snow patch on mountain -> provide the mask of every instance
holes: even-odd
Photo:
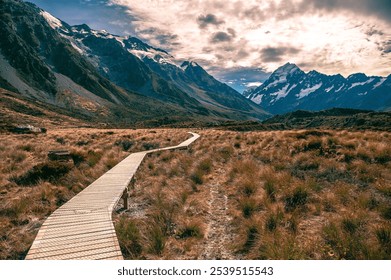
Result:
[[[325,92],[327,92],[327,93],[331,91],[334,87],[334,85],[330,87],[326,89],[325,88]]]
[[[288,84],[285,86],[280,90],[274,93],[272,93],[269,95],[275,96],[277,97],[273,100],[273,103],[277,101],[282,98],[286,97],[288,93],[287,90],[289,86]]]
[[[81,54],[85,54],[85,52],[72,41],[70,41],[71,44],[74,49]]]
[[[176,65],[173,60],[173,57],[167,54],[154,49],[150,49],[147,51],[135,49],[127,49],[129,52],[136,56],[143,61],[146,57],[147,58],[151,59],[158,63],[163,64],[171,64],[176,66]]]
[[[342,86],[335,91],[336,92],[340,92],[343,88],[345,85],[343,85],[345,84],[341,85]]]
[[[54,16],[47,12],[42,10],[40,13],[45,19],[47,22],[53,29],[60,28],[63,26],[60,20],[54,17]]]
[[[386,79],[387,78],[381,78],[379,82],[374,85],[373,88],[374,89],[382,85]]]
[[[259,104],[261,103],[264,96],[263,94],[259,94],[261,95],[257,95],[255,98],[251,99],[254,103]]]
[[[312,87],[301,90],[299,94],[295,95],[299,98],[297,99],[301,99],[305,97],[314,92],[320,88],[321,88],[322,84],[321,82],[320,84],[318,84]]]
[[[79,30],[75,27],[72,27],[72,32],[81,34],[86,35],[86,34],[90,34],[90,32],[87,30],[86,30],[83,28]],[[93,32],[91,33],[94,34],[95,35]]]
[[[363,85],[370,83],[374,81],[374,78],[372,78],[366,81],[353,83],[349,88],[349,90],[355,87]]]
[[[116,41],[118,41],[121,45],[124,49],[125,47],[125,43],[123,42],[124,40],[124,38],[122,37],[115,36],[117,37],[114,37]]]
[[[293,86],[289,88],[288,92],[285,94],[287,95],[294,89],[297,87],[297,84],[294,84]]]

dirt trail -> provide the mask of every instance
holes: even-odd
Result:
[[[207,186],[210,192],[210,196],[208,204],[208,211],[207,218],[208,222],[205,233],[205,240],[202,245],[204,249],[200,256],[201,259],[206,259],[210,260],[215,259],[222,259],[227,260],[235,258],[230,251],[234,240],[230,224],[231,219],[227,212],[228,210],[228,199],[223,188],[221,186],[218,181],[223,175],[224,170],[219,169],[216,176],[213,177]]]

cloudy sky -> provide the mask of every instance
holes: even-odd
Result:
[[[254,85],[265,80],[272,71],[287,62],[295,63],[305,71],[315,70],[328,74],[340,73],[345,76],[358,72],[363,72],[369,75],[391,75],[391,0],[212,0],[105,0],[101,1],[87,0],[29,0],[61,19],[71,24],[86,23],[95,29],[105,29],[115,34],[136,36],[152,45],[167,50],[179,60],[195,60],[216,77],[241,90],[247,85]]]

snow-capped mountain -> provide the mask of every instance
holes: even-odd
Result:
[[[3,0],[0,9],[0,31],[2,35],[0,42],[0,86],[9,89],[33,100],[44,102],[67,109],[73,114],[78,113],[99,118],[105,117],[131,123],[137,120],[153,119],[198,120],[208,121],[234,119],[240,120],[261,119],[268,115],[259,107],[226,85],[219,82],[204,71],[197,77],[188,75],[186,71],[176,64],[175,59],[165,51],[151,46],[134,37],[124,37],[111,34],[103,30],[94,30],[85,24],[71,26],[33,4],[18,0]],[[208,81],[209,85],[200,85],[202,80]],[[200,78],[201,74],[205,75],[206,79]]]
[[[201,103],[210,110],[217,110],[219,114],[230,114],[229,110],[240,110],[239,115],[247,114],[256,118],[262,117],[266,114],[257,106],[248,101],[236,91],[215,79],[210,75],[199,65],[195,62],[184,61],[180,67],[175,62],[175,58],[165,51],[151,46],[134,37],[128,36],[124,37],[111,34],[104,30],[94,30],[86,25],[69,26],[45,12],[44,17],[52,28],[60,33],[62,37],[66,38],[77,51],[85,57],[98,69],[101,74],[119,86],[160,100],[173,102],[182,105],[197,106]],[[201,113],[203,109],[198,109]]]
[[[391,75],[386,78],[377,76],[369,77],[361,73],[351,75],[346,78],[339,74],[329,76],[316,71],[304,72],[294,64],[288,63],[279,68],[260,86],[255,89],[246,92],[246,97],[270,112],[275,114],[279,114],[294,111],[299,109],[312,110],[323,110],[329,108],[337,107],[378,110],[385,110],[391,106]]]

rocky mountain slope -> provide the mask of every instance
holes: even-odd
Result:
[[[387,77],[369,77],[361,73],[351,75],[345,79],[342,75],[326,75],[316,71],[304,72],[294,64],[288,63],[279,68],[260,86],[252,90],[246,91],[244,95],[251,100],[273,114],[279,114],[294,111],[299,109],[315,111],[336,107],[375,110],[383,111],[391,106],[391,75]]]
[[[101,31],[92,30],[86,25],[71,26],[53,16],[32,4],[17,0],[0,0],[0,32],[4,35],[0,41],[0,86],[20,94],[24,97],[57,106],[67,110],[69,114],[76,113],[104,122],[119,123],[131,123],[148,120],[152,120],[158,124],[160,119],[163,123],[181,121],[209,121],[229,119],[263,119],[267,113],[232,89],[214,79],[205,72],[201,73],[213,83],[199,86],[202,79],[195,80],[173,62],[173,58],[165,51],[152,47],[133,37],[120,37]]]

